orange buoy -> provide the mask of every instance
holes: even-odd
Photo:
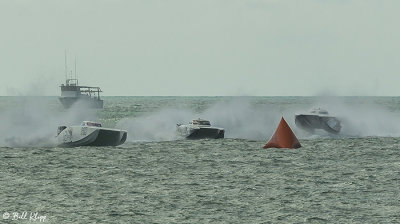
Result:
[[[271,138],[265,145],[263,148],[289,148],[294,149],[302,147],[299,141],[289,126],[286,122],[283,117],[282,117],[280,122],[275,132]]]

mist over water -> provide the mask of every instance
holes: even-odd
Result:
[[[202,118],[210,121],[213,126],[225,128],[225,138],[259,139],[263,139],[274,131],[273,125],[278,123],[282,113],[272,107],[267,105],[257,106],[253,105],[250,100],[231,100],[218,102],[201,112],[197,112],[189,108],[161,108],[160,110],[147,115],[133,118],[124,118],[115,126],[128,131],[129,141],[164,141],[175,140],[181,138],[176,133],[176,124],[187,124],[193,119]]]
[[[157,112],[135,118],[124,118],[117,123],[116,128],[123,129],[128,131],[128,137],[127,141],[166,141],[179,139],[179,136],[176,135],[176,125],[179,123],[183,123],[184,120],[190,118],[192,113],[189,111],[181,110],[170,108],[163,108]]]
[[[84,107],[78,103],[68,110],[58,110],[50,106],[47,101],[43,101],[35,97],[24,97],[14,105],[9,107],[4,107],[0,112],[0,146],[5,147],[51,147],[56,145],[55,139],[57,127],[61,125],[78,125],[84,120],[97,120],[95,111]]]
[[[339,137],[396,137],[400,136],[400,111],[398,110],[399,102],[395,101],[382,102],[378,99],[374,100],[365,100],[365,98],[355,97],[350,100],[345,100],[345,98],[335,97],[321,97],[316,99],[315,105],[325,109],[332,115],[335,116],[341,120],[342,127]]]
[[[272,105],[254,105],[251,101],[242,99],[225,102],[217,103],[202,113],[204,117],[211,120],[214,125],[225,128],[226,132],[225,136],[229,138],[237,138],[257,140],[264,139],[268,136],[272,135],[283,114],[283,111],[279,111],[279,108],[277,108]]]
[[[63,109],[58,101],[53,98],[51,102],[35,97],[22,97],[14,102],[0,105],[0,146],[7,147],[51,147],[56,145],[55,138],[56,130],[59,125],[78,125],[84,120],[100,121],[108,126],[128,130],[128,142],[143,141],[170,141],[183,138],[176,134],[176,124],[187,124],[193,119],[200,118],[209,120],[213,126],[225,128],[225,138],[257,140],[268,140],[272,135],[282,115],[299,139],[362,137],[372,136],[381,137],[400,137],[400,102],[396,99],[381,98],[375,99],[366,98],[320,97],[311,98],[297,97],[289,98],[271,97],[267,98],[255,97],[233,97],[210,101],[207,97],[196,101],[189,99],[184,102],[163,99],[149,101],[142,97],[139,107],[134,97],[125,99],[113,98],[112,105],[119,109],[109,108],[105,112],[89,109],[79,103],[67,110]],[[294,122],[294,114],[299,113],[305,113],[316,106],[326,109],[333,116],[338,117],[341,121],[342,129],[339,135],[329,134],[321,130],[311,134],[297,127]],[[156,108],[150,112],[145,108]],[[128,114],[136,115],[137,111],[141,113],[134,117]],[[109,126],[108,119],[114,119]],[[197,105],[203,105],[200,109]],[[146,105],[151,103],[151,107]],[[118,113],[123,110],[123,114]]]
[[[3,180],[0,190],[0,203],[6,212],[34,210],[48,217],[48,223],[122,222],[127,223],[202,223],[206,222],[253,223],[267,222],[276,223],[322,222],[327,223],[398,223],[399,215],[397,177],[394,173],[398,172],[400,138],[365,137],[370,136],[400,136],[399,131],[400,98],[337,98],[325,99],[313,97],[104,97],[105,106],[104,110],[90,110],[78,105],[67,110],[63,108],[56,97],[42,98],[0,98],[0,147],[3,157],[0,166],[0,175]],[[110,128],[116,127],[128,130],[128,139],[123,145],[115,147],[81,147],[71,148],[55,147],[54,139],[58,125],[78,125],[84,120],[95,120]],[[311,135],[294,125],[294,113],[308,112],[312,107],[322,107],[343,121],[341,135],[330,135],[322,131]],[[188,123],[192,118],[209,119],[213,125],[226,129],[226,139],[181,140],[175,135],[176,123]],[[303,145],[299,150],[276,149],[261,149],[270,137],[283,115]]]
[[[347,102],[343,99],[334,97],[328,97],[314,98],[307,102],[301,102],[301,96],[298,101],[291,104],[286,104],[282,101],[278,101],[259,103],[255,103],[253,98],[238,98],[218,101],[201,111],[195,111],[195,109],[188,107],[182,108],[162,107],[158,110],[141,116],[124,118],[117,123],[116,127],[127,130],[129,136],[128,141],[166,141],[179,139],[175,132],[177,123],[186,124],[192,119],[199,118],[210,120],[212,126],[225,128],[225,138],[233,138],[255,140],[266,140],[270,138],[275,130],[282,116],[283,116],[298,137],[304,139],[327,138],[364,137],[370,136],[383,137],[393,137],[400,136],[400,116],[398,111],[391,111],[384,105],[371,102]],[[341,120],[342,129],[339,135],[330,134],[321,130],[317,130],[313,135],[297,127],[294,121],[294,115],[297,113],[308,113],[310,109],[318,107],[325,109],[332,115]]]

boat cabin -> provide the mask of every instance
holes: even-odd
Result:
[[[200,119],[195,119],[190,122],[190,124],[195,125],[203,125],[208,126],[212,125],[210,123],[210,121],[201,119],[199,118]]]
[[[80,86],[78,83],[78,79],[66,79],[66,83],[61,85],[61,97],[88,97],[100,100],[100,93],[103,91],[98,87]]]
[[[83,121],[81,124],[81,126],[85,126],[98,127],[102,127],[101,123],[94,122],[90,121]]]
[[[310,113],[315,114],[317,114],[328,115],[328,111],[320,108],[315,108],[317,109],[312,109],[310,112]]]

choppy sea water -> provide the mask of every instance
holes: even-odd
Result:
[[[355,97],[333,98],[298,97],[105,97],[105,109],[100,111],[87,111],[76,108],[66,112],[54,97],[0,97],[0,210],[2,223],[20,223],[29,222],[30,214],[35,212],[49,223],[316,223],[400,223],[400,152],[400,97]],[[57,126],[61,123],[77,122],[83,119],[97,120],[110,127],[119,127],[128,130],[128,141],[119,147],[92,147],[60,148],[47,139],[54,137]],[[297,112],[305,111],[316,106],[324,107],[342,119],[342,135],[334,136],[322,133],[308,134],[295,127],[293,115]],[[176,138],[173,132],[176,123],[186,122],[197,117],[209,119],[214,125],[226,128],[226,138],[215,140],[187,140]],[[295,150],[262,148],[275,129],[282,115],[299,138],[303,147]],[[17,211],[19,215],[27,211],[27,219],[12,220]]]

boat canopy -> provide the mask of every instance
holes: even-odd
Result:
[[[83,121],[81,125],[82,126],[87,126],[98,127],[102,127],[102,125],[100,123],[88,121]]]
[[[210,122],[211,121],[201,119],[199,118],[200,119],[195,119],[190,122],[191,124],[196,125],[211,125]]]
[[[321,114],[328,115],[328,111],[320,108],[315,108],[317,109],[313,109],[309,112],[311,113],[316,114]]]

